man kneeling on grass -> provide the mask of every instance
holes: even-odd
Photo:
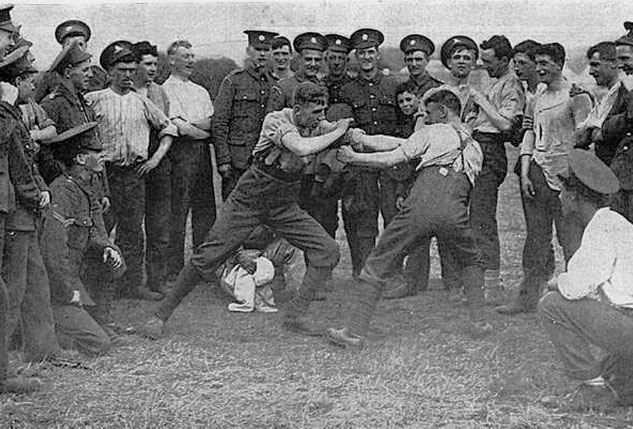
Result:
[[[324,120],[327,98],[326,90],[311,82],[303,82],[295,90],[293,107],[270,113],[265,118],[258,142],[253,151],[253,164],[242,176],[224,204],[204,242],[196,248],[192,257],[179,274],[174,286],[155,311],[155,316],[138,330],[141,335],[155,339],[162,335],[165,323],[182,300],[201,281],[211,282],[218,267],[243,244],[252,231],[262,224],[270,227],[276,234],[304,252],[307,263],[306,272],[301,287],[287,305],[282,324],[285,329],[308,335],[321,334],[304,323],[301,318],[307,311],[315,292],[321,288],[339,259],[339,249],[334,239],[328,235],[321,225],[298,206],[299,193],[302,178],[309,156],[318,153],[343,137],[347,132],[351,119],[346,119],[331,123]]]
[[[609,209],[609,196],[617,192],[621,186],[613,172],[593,154],[575,148],[569,155],[569,167],[566,175],[560,176],[563,186],[560,196],[563,216],[574,216],[581,221],[584,228],[581,245],[570,260],[566,272],[560,275],[555,283],[550,283],[548,292],[539,302],[539,310],[548,322],[547,326],[551,339],[561,358],[567,375],[583,383],[578,390],[562,399],[553,397],[543,398],[543,405],[561,406],[578,411],[594,409],[605,411],[619,405],[633,405],[633,225],[619,214]],[[598,360],[592,352],[592,345],[601,348],[606,356]]]
[[[409,253],[434,235],[444,242],[454,256],[466,288],[471,321],[469,328],[474,336],[481,336],[491,332],[491,326],[483,321],[483,273],[481,257],[475,244],[468,214],[468,203],[471,190],[477,176],[481,169],[483,156],[479,145],[471,136],[460,120],[461,104],[456,94],[448,90],[437,90],[424,99],[427,112],[426,125],[406,139],[378,135],[368,136],[360,131],[354,131],[352,137],[353,147],[342,147],[339,151],[339,160],[351,164],[379,168],[385,168],[415,159],[419,160],[417,178],[401,210],[388,225],[366,262],[360,275],[360,295],[352,312],[348,326],[342,329],[329,329],[326,334],[332,342],[342,346],[361,347],[364,343],[370,320],[385,287],[386,282],[401,263],[401,255]]]

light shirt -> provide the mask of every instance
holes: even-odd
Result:
[[[94,110],[99,124],[99,132],[102,139],[105,160],[122,166],[126,166],[147,160],[150,132],[153,128],[159,131],[159,138],[168,135],[175,137],[178,135],[176,127],[169,120],[166,115],[147,98],[132,91],[124,95],[117,94],[110,88],[86,94],[85,98]]]
[[[566,172],[568,164],[567,156],[569,152],[575,145],[575,131],[580,128],[592,108],[591,98],[586,94],[581,94],[570,97],[571,86],[567,81],[563,81],[557,90],[552,90],[547,86],[540,87],[531,104],[526,110],[526,116],[532,115],[534,119],[533,124],[533,130],[535,135],[534,144],[521,144],[521,155],[532,155],[532,159],[541,167],[549,187],[558,192],[561,188],[560,181],[557,176]]]
[[[465,126],[457,126],[449,124],[435,124],[425,126],[415,132],[400,146],[408,160],[421,160],[416,170],[432,166],[452,166],[456,172],[464,172],[468,177],[470,182],[474,185],[476,178],[480,172],[483,160],[483,155],[480,145],[471,136]]]
[[[633,225],[622,216],[608,208],[600,208],[596,212],[584,231],[580,247],[569,261],[567,272],[558,276],[558,287],[561,294],[567,299],[576,300],[587,297],[602,300],[619,307],[633,308]]]
[[[613,108],[619,97],[620,88],[623,84],[619,81],[611,87],[606,94],[594,107],[581,126],[584,128],[601,128],[603,123]]]
[[[508,71],[507,73],[499,78],[494,80],[490,89],[486,94],[486,97],[502,117],[511,121],[523,114],[526,98],[520,81],[514,74]],[[491,121],[487,114],[481,108],[479,114],[474,122],[473,128],[481,132],[490,133],[499,133],[501,132]]]
[[[208,92],[203,87],[188,80],[184,80],[172,75],[161,85],[169,98],[170,118],[172,119],[179,118],[190,123],[197,123],[208,119],[214,115],[214,108]]]

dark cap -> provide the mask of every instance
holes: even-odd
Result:
[[[616,45],[626,45],[633,46],[633,22],[629,21],[625,22],[624,23],[624,27],[626,31],[627,29],[627,34],[624,35],[615,41]]]
[[[448,61],[457,48],[462,48],[469,49],[475,51],[475,59],[477,59],[479,55],[479,50],[477,45],[474,40],[467,36],[460,35],[454,36],[448,39],[442,46],[440,54],[442,64],[447,68],[449,68]]]
[[[359,29],[354,32],[350,37],[351,44],[354,49],[363,49],[371,47],[377,47],[381,45],[384,41],[384,35],[380,31],[373,29]]]
[[[312,49],[317,50],[322,52],[326,50],[328,46],[328,42],[326,38],[322,35],[318,33],[312,32],[307,32],[299,35],[294,38],[293,43],[293,47],[296,52],[300,53],[304,49]]]
[[[55,37],[58,43],[63,44],[64,39],[68,37],[84,36],[86,42],[90,39],[91,35],[91,31],[89,27],[85,22],[78,20],[68,20],[58,25],[55,31]]]
[[[329,34],[324,36],[328,42],[328,50],[338,52],[347,53],[351,52],[352,48],[350,39],[346,37],[336,34]]]
[[[69,65],[74,66],[91,58],[92,55],[80,48],[78,43],[76,41],[64,47],[54,60],[49,69],[51,71],[60,71]]]
[[[97,122],[89,122],[69,129],[59,134],[45,143],[50,144],[57,144],[61,143],[68,144],[72,144],[77,148],[99,151],[103,149],[101,142],[96,133]]]
[[[274,37],[279,34],[275,32],[256,30],[247,30],[243,32],[248,36],[248,44],[255,48],[270,48],[271,42]]]
[[[568,170],[566,174],[557,175],[566,185],[571,187],[578,186],[578,182],[594,192],[605,195],[615,194],[620,188],[620,182],[614,173],[605,163],[592,153],[588,151],[580,149],[573,149],[568,156]]]
[[[3,69],[14,64],[15,64],[25,56],[29,49],[27,45],[14,49],[4,56],[4,57],[0,62],[0,69]],[[23,71],[27,69],[31,64],[26,64]]]
[[[124,40],[119,40],[108,45],[102,52],[99,59],[100,65],[106,70],[113,66],[119,62],[136,62],[136,57],[132,50],[132,43]]]
[[[10,11],[15,7],[11,3],[6,5],[0,5],[0,29],[8,32],[15,33],[19,33],[20,27],[13,24],[11,18]]]
[[[400,48],[402,52],[406,54],[413,51],[420,51],[425,52],[428,57],[433,54],[435,50],[435,46],[433,42],[428,38],[422,35],[416,34],[412,34],[403,38],[400,44]]]

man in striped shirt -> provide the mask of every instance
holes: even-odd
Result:
[[[129,268],[121,280],[121,292],[123,296],[154,300],[160,299],[162,295],[151,291],[142,285],[142,269],[144,242],[142,223],[145,210],[145,185],[144,176],[157,167],[171,146],[173,137],[177,136],[177,130],[164,113],[147,98],[132,91],[132,79],[136,71],[137,59],[131,48],[131,43],[120,41],[108,45],[100,56],[100,63],[109,73],[112,79],[111,86],[103,90],[87,94],[86,98],[95,110],[100,127],[100,132],[104,148],[104,157],[110,183],[112,202],[108,224],[109,229],[116,225],[116,243],[120,248]],[[157,129],[160,141],[157,150],[148,158],[150,132]]]

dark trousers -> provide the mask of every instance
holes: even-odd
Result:
[[[8,376],[8,341],[9,337],[8,332],[8,322],[9,300],[8,290],[6,284],[0,275],[0,385],[4,383]],[[6,221],[6,213],[0,213],[0,253],[4,256],[5,225]],[[0,273],[2,268],[2,258],[0,258]]]
[[[326,231],[334,239],[338,227],[338,198],[334,196],[325,196],[319,193],[317,184],[314,179],[314,175],[304,175],[301,184],[300,196],[299,201],[299,206],[315,219]]]
[[[215,220],[216,213],[210,152],[207,140],[196,140],[181,137],[175,140],[170,150],[170,155],[172,168],[171,173],[171,223],[169,253],[169,274],[177,274],[182,268],[184,264],[185,238],[187,216],[191,209],[192,215],[193,243],[194,247],[201,243]]]
[[[222,199],[225,201],[228,197],[237,184],[240,177],[244,174],[246,170],[240,168],[232,167],[230,171],[222,180]]]
[[[53,310],[56,333],[62,347],[69,349],[74,349],[88,355],[99,355],[107,352],[111,346],[111,342],[109,337],[99,324],[95,321],[85,309],[72,305],[65,305],[53,304]]]
[[[119,247],[127,265],[127,270],[120,280],[121,288],[131,290],[142,286],[143,276],[144,237],[143,226],[143,219],[145,212],[145,180],[137,175],[136,171],[137,165],[125,166],[117,166],[113,164],[107,164],[107,171],[111,193],[112,205],[106,217],[106,227],[109,232],[116,226],[116,238],[115,242]]]
[[[378,186],[378,172],[369,170],[354,169],[351,174],[352,175],[350,188],[343,197],[343,216],[344,226],[351,255],[353,274],[358,275],[375,245],[375,240],[378,234],[379,191]]]
[[[507,160],[505,147],[502,136],[497,134],[474,132],[473,137],[480,143],[483,153],[483,161],[482,170],[476,181],[471,195],[470,210],[471,222],[477,245],[481,251],[484,269],[489,270],[500,270],[500,248],[497,221],[498,188],[503,182],[507,173]]]
[[[252,166],[240,179],[237,186],[220,209],[218,217],[202,244],[196,248],[189,264],[185,266],[174,288],[162,301],[156,312],[157,316],[163,320],[167,320],[182,300],[196,285],[190,280],[186,281],[184,272],[193,268],[203,279],[210,281],[214,278],[215,272],[228,257],[234,253],[258,226],[267,225],[277,234],[296,247],[304,251],[308,267],[304,281],[306,288],[312,290],[318,289],[329,275],[339,258],[338,245],[313,218],[300,208],[297,203],[300,189],[300,181],[291,183],[272,178]]]
[[[530,200],[522,196],[527,231],[523,254],[524,287],[531,291],[544,281],[548,280],[555,270],[555,263],[552,245],[553,224],[556,228],[558,241],[563,248],[565,260],[568,261],[579,247],[582,234],[582,228],[579,223],[570,218],[564,218],[561,211],[561,204],[559,198],[559,192],[549,187],[541,167],[532,161],[530,165],[529,177],[534,189],[535,195]]]
[[[171,224],[171,160],[167,156],[162,159],[159,165],[146,176],[145,181],[146,198],[145,213],[146,255],[146,262],[147,284],[150,289],[157,291],[161,290],[162,286],[165,282],[168,274],[167,269],[169,244]]]
[[[626,190],[622,189],[616,193],[613,197],[611,204],[611,208],[625,217],[629,222],[633,222],[633,190]]]
[[[7,332],[10,337],[18,326],[21,326],[21,336],[24,349],[24,356],[26,361],[38,361],[58,353],[60,348],[55,335],[54,321],[51,306],[49,280],[40,249],[38,231],[12,231],[6,231],[2,270],[2,275],[8,286],[9,297],[8,328]]]

